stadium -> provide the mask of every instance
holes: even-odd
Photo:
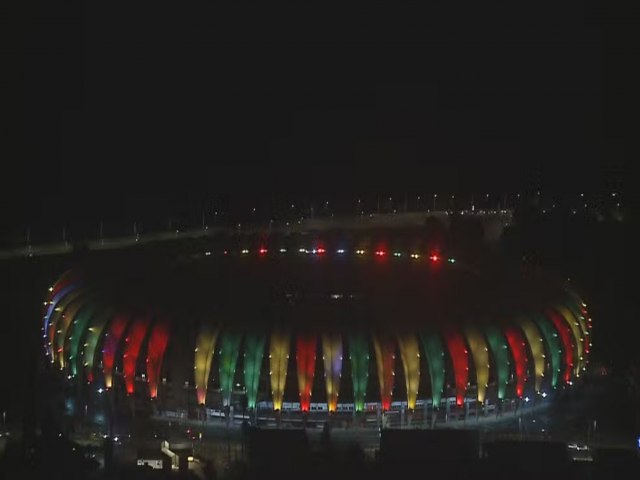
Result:
[[[586,369],[591,347],[591,319],[581,298],[569,288],[538,273],[506,273],[503,269],[482,267],[430,246],[410,243],[323,239],[315,237],[277,241],[244,240],[229,244],[208,244],[194,253],[171,258],[155,257],[84,262],[64,272],[50,287],[43,305],[42,338],[47,363],[82,396],[95,391],[113,396],[115,407],[128,412],[166,412],[200,418],[243,411],[252,419],[307,418],[352,418],[399,413],[434,423],[448,420],[453,413],[484,415],[527,401],[540,401],[573,384]]]

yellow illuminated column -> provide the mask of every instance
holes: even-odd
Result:
[[[290,338],[288,333],[282,332],[274,332],[271,336],[269,360],[270,370],[270,378],[272,393],[273,404],[274,410],[281,410],[283,401],[287,372],[289,353],[289,348]]]
[[[532,321],[527,318],[520,318],[519,323],[524,333],[532,355],[534,363],[534,387],[536,392],[540,392],[543,376],[544,378],[545,354],[543,340],[541,333]]]
[[[339,394],[343,355],[343,350],[341,337],[339,333],[334,333],[330,334],[322,334],[322,349],[327,397],[328,411],[332,412],[336,411]]]
[[[420,354],[418,341],[415,335],[411,334],[398,335],[398,343],[405,376],[407,395],[407,400],[408,408],[412,410],[415,409],[419,386],[420,376]]]
[[[209,377],[218,334],[218,329],[212,325],[204,323],[201,327],[196,340],[196,344],[194,360],[194,375],[197,399],[199,405],[205,405]]]
[[[471,352],[474,364],[476,374],[477,392],[477,401],[484,404],[486,394],[486,390],[488,386],[490,365],[489,360],[489,353],[487,344],[483,334],[476,326],[467,326],[464,330]]]

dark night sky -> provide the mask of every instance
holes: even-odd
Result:
[[[585,1],[554,7],[553,11],[503,2],[479,8],[457,3],[450,11],[332,12],[311,6],[297,12],[268,10],[230,13],[213,6],[153,3],[145,6],[67,2],[65,7],[44,2],[27,17],[24,87],[26,130],[25,161],[16,169],[17,181],[2,194],[11,200],[11,221],[18,225],[51,217],[61,221],[84,216],[118,215],[129,209],[197,201],[218,196],[350,193],[407,190],[413,192],[483,190],[505,191],[540,185],[557,191],[608,188],[620,174],[623,156],[606,131],[606,61],[603,55],[603,27],[597,6]]]

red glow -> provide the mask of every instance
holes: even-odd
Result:
[[[382,384],[380,385],[381,393],[381,404],[383,411],[388,411],[391,407],[392,395],[394,384],[395,349],[395,344],[392,337],[380,337],[379,341],[381,353],[381,361],[377,362],[382,365],[382,372],[378,372]]]
[[[468,371],[469,367],[468,360],[468,353],[464,339],[461,333],[456,330],[452,329],[445,331],[444,335],[453,365],[456,389],[456,404],[461,407],[464,403],[464,398],[468,381]]]
[[[572,334],[570,328],[559,313],[552,309],[546,309],[544,312],[547,318],[551,320],[562,341],[565,361],[565,371],[563,376],[565,383],[569,383],[571,380],[571,373],[573,369],[574,362],[573,357],[573,351]]]
[[[316,253],[320,255],[324,254],[326,252],[325,248],[321,247],[319,247],[316,249]]]
[[[386,255],[386,251],[382,250],[376,250],[375,253],[376,256],[382,257]]]
[[[522,397],[524,390],[525,377],[527,360],[526,344],[520,331],[514,327],[509,327],[505,329],[504,333],[511,350],[515,365],[516,385],[516,395],[520,398]]]
[[[154,325],[148,342],[147,351],[146,369],[149,386],[150,398],[157,398],[159,380],[163,358],[169,339],[170,333],[169,324],[166,319],[162,319]]]
[[[296,360],[297,368],[301,410],[308,413],[310,406],[311,393],[315,371],[316,349],[316,345],[317,341],[315,335],[298,335],[296,342]]]
[[[133,394],[135,387],[135,381],[136,365],[143,341],[146,335],[151,319],[150,315],[136,318],[130,329],[128,334],[125,340],[125,344],[123,358],[123,367],[125,386],[127,394]]]
[[[127,314],[118,314],[112,319],[107,333],[105,337],[103,351],[103,372],[106,388],[112,388],[113,368],[119,344],[129,322],[130,318]]]
[[[260,247],[258,251],[259,254],[261,255],[265,255],[268,251],[268,249],[264,247]]]
[[[429,257],[430,260],[435,263],[435,262],[439,262],[441,259],[441,257],[436,253],[432,253]]]

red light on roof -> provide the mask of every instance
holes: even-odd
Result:
[[[266,248],[262,247],[258,250],[258,252],[260,255],[264,255],[269,251]]]

